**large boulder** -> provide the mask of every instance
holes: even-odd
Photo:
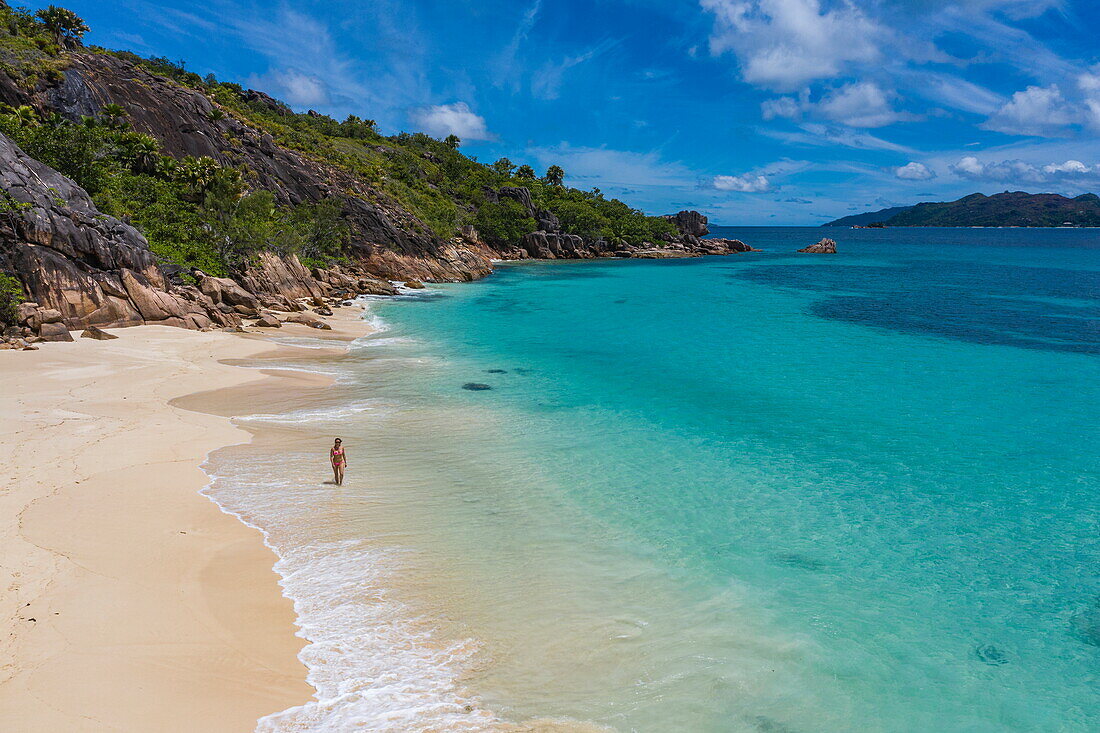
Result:
[[[195,276],[198,280],[198,287],[201,293],[210,299],[215,304],[224,304],[231,307],[239,306],[254,312],[259,309],[260,303],[256,296],[246,290],[234,280],[227,278],[208,276],[200,271],[195,271]]]
[[[694,210],[684,210],[672,215],[665,215],[665,218],[671,221],[677,228],[681,234],[702,237],[709,234],[708,221],[707,217]]]
[[[0,193],[21,206],[0,219],[0,270],[15,273],[29,296],[45,310],[57,312],[67,329],[81,329],[91,325],[126,326],[152,322],[195,327],[202,319],[185,317],[191,309],[179,300],[159,268],[145,238],[135,228],[98,211],[86,191],[55,170],[29,157],[7,137],[0,133]],[[40,318],[34,328],[43,324]]]
[[[502,187],[498,192],[499,198],[508,198],[516,201],[522,205],[529,215],[535,218],[537,213],[529,189],[525,187]]]
[[[62,322],[45,323],[40,326],[38,335],[42,341],[57,342],[71,342],[73,339],[66,325]]]
[[[835,254],[837,250],[835,241],[829,238],[823,238],[816,243],[798,250],[799,253],[824,253]]]

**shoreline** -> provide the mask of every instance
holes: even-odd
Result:
[[[246,369],[233,363],[297,353],[295,346],[273,343],[272,336],[330,338],[340,347],[371,330],[358,307],[338,308],[329,332],[294,324],[243,338],[222,332],[198,332],[162,326],[115,330],[118,340],[43,345],[37,353],[12,352],[0,361],[0,376],[9,387],[0,400],[6,418],[0,432],[0,467],[8,487],[0,496],[0,576],[5,627],[0,648],[0,714],[22,731],[144,730],[252,731],[259,719],[311,700],[314,692],[298,654],[306,643],[297,635],[297,618],[273,565],[279,560],[261,531],[225,509],[207,493],[215,478],[204,472],[213,451],[251,442],[254,434],[213,411],[197,409],[203,394],[292,394],[305,388],[328,389],[330,377],[273,368]]]

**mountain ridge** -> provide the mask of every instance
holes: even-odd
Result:
[[[975,193],[950,202],[925,202],[909,206],[895,207],[843,217],[821,226],[866,226],[874,224],[889,226],[1025,227],[1049,227],[1070,226],[1093,227],[1100,226],[1100,198],[1096,194],[1086,193],[1072,198],[1052,193],[1033,194],[1021,191],[1008,191],[990,196]]]

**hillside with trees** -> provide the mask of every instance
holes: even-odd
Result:
[[[1090,193],[1071,198],[1056,194],[1032,194],[1024,192],[1005,192],[991,196],[975,193],[952,202],[922,203],[908,207],[897,207],[840,218],[823,226],[868,226],[878,224],[891,227],[910,226],[962,227],[1054,227],[1065,226],[1088,227],[1100,226],[1100,197]]]

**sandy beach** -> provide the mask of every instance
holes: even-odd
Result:
[[[259,717],[308,701],[314,692],[305,680],[291,602],[282,595],[272,564],[276,559],[258,531],[246,526],[199,493],[210,480],[199,467],[210,451],[251,439],[226,418],[182,408],[173,401],[188,395],[233,389],[241,400],[267,391],[324,386],[324,376],[241,368],[224,362],[272,353],[268,335],[326,337],[345,341],[368,331],[356,308],[343,308],[330,320],[335,330],[326,333],[295,325],[253,336],[152,326],[115,330],[118,340],[42,344],[39,352],[0,351],[0,477],[0,605],[4,627],[0,636],[0,715],[5,729],[27,733],[63,731],[248,731]]]

